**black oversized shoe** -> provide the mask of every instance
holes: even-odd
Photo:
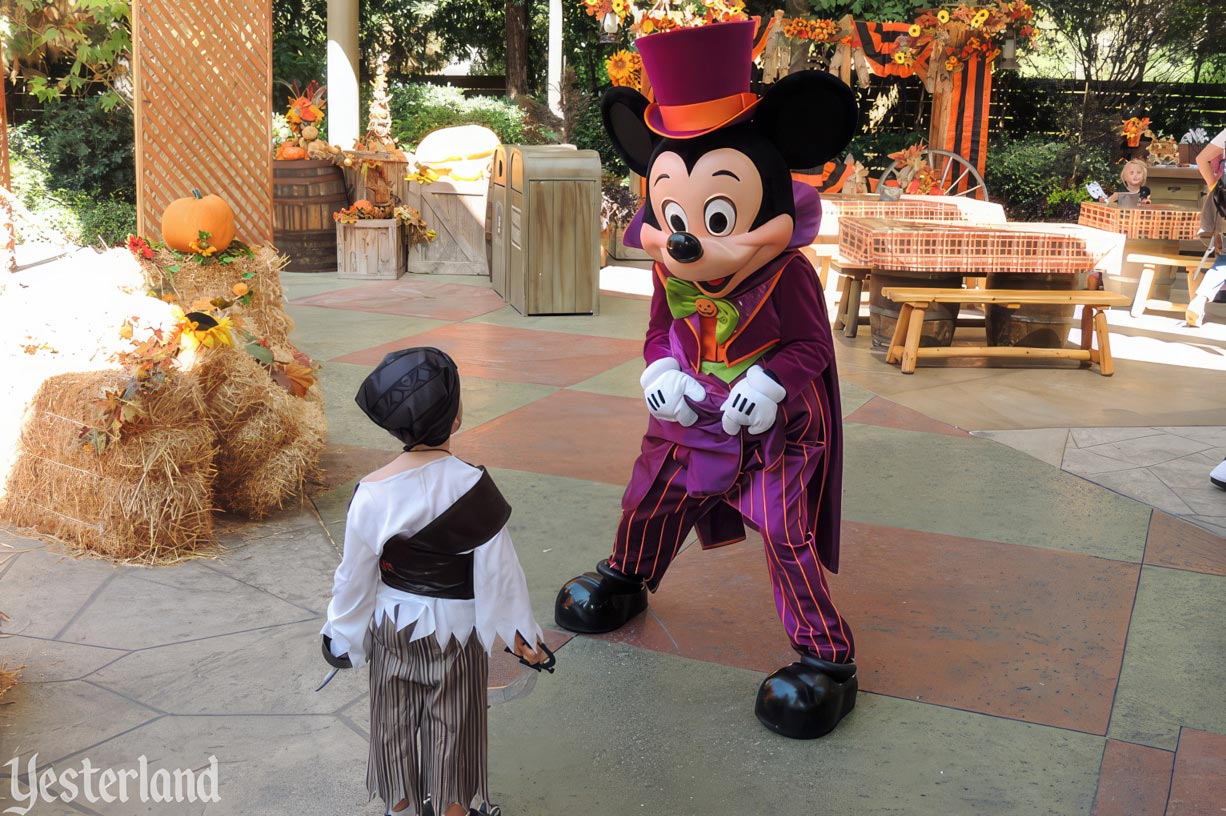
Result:
[[[555,621],[560,627],[576,633],[595,634],[613,631],[647,608],[647,590],[642,580],[613,569],[606,560],[597,564],[597,572],[589,572],[570,580],[560,589],[555,604]]]
[[[777,670],[762,683],[757,696],[754,713],[766,727],[781,735],[796,739],[816,739],[830,732],[854,708],[858,684],[854,663],[839,664],[802,654],[801,660]]]

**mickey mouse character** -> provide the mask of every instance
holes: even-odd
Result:
[[[642,386],[651,418],[626,492],[613,553],[595,569],[564,584],[555,603],[555,619],[567,630],[586,633],[611,632],[642,611],[692,528],[705,549],[743,541],[746,523],[762,534],[779,617],[800,660],[773,672],[761,685],[754,710],[763,724],[788,738],[817,738],[829,732],[854,707],[857,685],[852,632],[831,599],[823,568],[837,572],[842,464],[839,388],[829,321],[815,270],[795,248],[809,243],[816,234],[821,210],[813,188],[793,184],[789,169],[818,166],[846,147],[858,119],[853,94],[843,82],[822,71],[788,75],[761,97],[749,92],[753,21],[709,25],[639,38],[637,45],[654,90],[655,102],[626,87],[612,89],[601,103],[605,127],[628,166],[647,179],[647,199],[641,214],[641,245],[656,262]]]

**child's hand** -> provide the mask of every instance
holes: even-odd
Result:
[[[542,662],[546,659],[542,650],[531,648],[518,632],[515,634],[515,643],[513,649],[513,653],[518,657],[532,664],[538,664]]]

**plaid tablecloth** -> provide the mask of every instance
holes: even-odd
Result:
[[[883,201],[877,194],[832,194],[821,196],[823,210],[820,235],[838,235],[841,219],[863,217],[946,222],[1003,223],[1007,220],[1002,205],[964,197],[905,195],[898,201]]]
[[[1122,208],[1117,205],[1094,202],[1084,202],[1080,205],[1079,224],[1103,230],[1122,233],[1129,238],[1179,241],[1195,239],[1199,228],[1200,210],[1166,204]]]
[[[1078,225],[1035,223],[977,224],[938,223],[908,220],[865,218],[845,218],[841,221],[839,254],[849,262],[882,270],[921,272],[949,272],[975,276],[1001,272],[1068,274],[1091,270],[1106,263],[1117,263],[1122,254],[1125,235]]]

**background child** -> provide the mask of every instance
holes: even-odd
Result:
[[[325,656],[333,666],[354,667],[370,662],[371,732],[367,784],[371,797],[380,796],[394,813],[421,814],[427,798],[447,816],[465,816],[477,791],[488,807],[486,723],[488,655],[498,636],[522,659],[535,665],[544,656],[529,644],[540,644],[541,631],[532,614],[524,575],[505,526],[511,510],[483,468],[474,467],[450,455],[449,439],[463,420],[458,373],[451,358],[435,348],[416,348],[390,353],[363,383],[355,400],[370,419],[404,442],[404,453],[359,482],[348,510],[343,560],[337,570],[323,634]]]
[[[1127,192],[1139,194],[1137,203],[1146,204],[1151,204],[1150,193],[1148,188],[1144,186],[1147,180],[1148,166],[1144,160],[1132,159],[1125,164],[1120,173],[1120,180],[1125,186]],[[1107,203],[1117,203],[1120,192],[1116,191],[1107,199]]]

